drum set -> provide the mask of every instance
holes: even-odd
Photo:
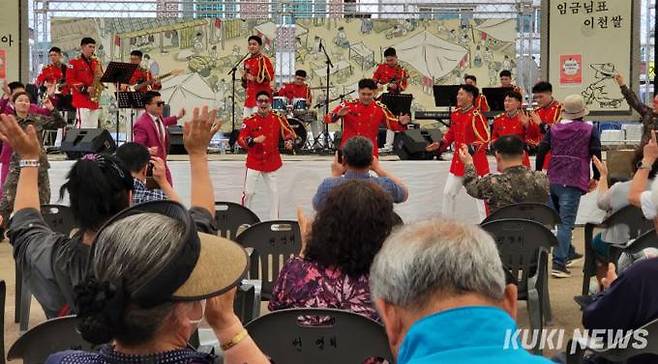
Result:
[[[283,96],[273,96],[272,109],[285,115],[288,122],[291,127],[295,132],[297,137],[293,142],[294,150],[308,150],[312,149],[314,145],[314,141],[308,138],[308,129],[311,128],[311,124],[318,121],[317,112],[311,109],[307,99],[303,98],[294,98],[291,100]],[[283,142],[280,146],[283,147]],[[313,137],[318,138],[315,135]]]

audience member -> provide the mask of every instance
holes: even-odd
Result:
[[[128,209],[111,219],[99,232],[91,248],[91,274],[76,290],[80,322],[78,329],[83,338],[89,342],[101,346],[99,352],[65,351],[51,355],[46,364],[71,363],[215,363],[215,354],[196,351],[188,346],[188,341],[204,317],[222,345],[223,358],[225,363],[268,363],[233,311],[235,286],[247,270],[247,254],[239,245],[217,235],[197,232],[193,218],[181,204],[168,201],[152,201]],[[211,224],[213,210],[204,210],[205,223]],[[198,206],[202,211],[206,206]]]
[[[467,146],[463,145],[459,150],[460,158],[466,167],[464,178],[464,183],[467,193],[474,198],[485,200],[492,212],[500,208],[508,205],[526,202],[546,203],[549,195],[549,184],[547,176],[543,172],[532,171],[525,167],[524,162],[525,151],[523,142],[517,135],[507,135],[498,138],[494,144],[495,155],[498,168],[501,172],[500,174],[490,174],[483,177],[477,176],[472,157],[469,153]]]
[[[477,226],[467,225],[451,220],[437,219],[406,226],[396,231],[388,238],[375,258],[370,271],[370,284],[372,297],[385,325],[391,348],[398,364],[445,363],[552,363],[547,359],[533,356],[518,346],[504,347],[505,337],[516,330],[517,290],[514,284],[506,284],[504,269],[493,238]]]
[[[584,329],[595,330],[622,330],[626,331],[636,329],[658,318],[658,278],[658,258],[650,258],[635,263],[617,277],[616,269],[613,263],[609,264],[606,277],[602,281],[604,290],[594,298],[593,302],[584,308],[582,321]],[[657,363],[658,355],[646,354],[627,360],[627,364],[642,364]],[[607,363],[607,361],[595,361],[595,363]]]
[[[644,215],[649,220],[653,220],[658,229],[658,209],[652,198],[652,193],[647,190],[648,183],[653,166],[658,159],[658,143],[656,139],[656,132],[652,130],[648,141],[643,148],[643,157],[631,182],[630,189],[628,195],[628,199],[631,204],[635,206],[641,207]]]
[[[621,92],[629,106],[639,113],[641,118],[641,122],[643,126],[643,136],[640,144],[646,144],[650,137],[650,131],[656,129],[656,110],[658,110],[658,94],[654,95],[652,102],[652,107],[651,107],[640,101],[640,100],[632,89],[627,86],[623,76],[617,72],[613,77],[620,88]]]
[[[310,233],[306,231],[307,224],[302,212],[298,210],[299,218],[305,243],[299,256],[291,258],[282,269],[274,286],[272,298],[268,306],[270,310],[277,310],[296,307],[318,307],[343,309],[358,313],[374,319],[379,319],[371,300],[368,285],[368,275],[372,260],[391,231],[394,224],[393,204],[390,196],[374,183],[361,180],[349,180],[336,187],[328,194],[325,202],[313,221]]]
[[[150,201],[169,199],[178,202],[182,201],[167,179],[166,168],[163,160],[158,157],[150,155],[149,151],[144,145],[132,142],[128,142],[120,146],[115,153],[117,157],[132,174],[134,181],[134,187],[132,195],[132,204],[137,204]],[[150,176],[157,185],[157,188],[151,188],[147,187],[147,183]]]
[[[49,167],[48,159],[44,148],[40,148],[40,154],[34,159],[30,160],[20,159],[17,153],[12,152],[9,160],[8,173],[5,180],[2,185],[3,193],[0,199],[0,212],[3,222],[8,222],[10,214],[12,213],[20,169],[27,163],[32,167],[36,167],[38,170],[39,199],[42,205],[50,202],[50,187],[48,171]],[[25,92],[18,92],[13,94],[12,98],[12,102],[14,106],[14,114],[18,123],[21,128],[25,128],[31,124],[36,130],[37,136],[40,143],[45,129],[55,129],[66,126],[66,122],[58,111],[54,109],[52,103],[48,104],[53,115],[47,116],[30,113],[30,109],[31,103],[29,95]]]
[[[361,136],[356,136],[351,138],[343,145],[342,152],[342,160],[338,160],[338,153],[335,157],[331,167],[332,171],[332,177],[325,179],[319,186],[313,200],[313,206],[315,210],[321,209],[329,193],[337,186],[349,180],[357,179],[370,181],[376,183],[385,190],[391,197],[395,203],[405,202],[408,197],[408,191],[407,187],[402,180],[384,169],[377,158],[373,156],[373,147],[371,142],[368,138]],[[377,177],[371,176],[369,172],[371,170],[376,173]]]
[[[565,98],[562,113],[562,120],[548,129],[542,141],[539,146],[536,161],[536,170],[542,170],[545,157],[548,151],[552,151],[552,158],[548,171],[548,175],[550,183],[550,197],[549,204],[560,216],[561,222],[557,227],[557,234],[558,246],[553,252],[553,264],[551,274],[557,278],[564,278],[572,276],[567,267],[583,256],[575,252],[572,242],[572,234],[580,201],[582,195],[595,189],[600,174],[594,167],[594,174],[590,180],[590,164],[594,155],[601,160],[601,145],[599,131],[589,122],[582,120],[589,112],[585,105],[584,99],[579,95],[572,95]]]

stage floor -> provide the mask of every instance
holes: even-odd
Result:
[[[395,206],[396,212],[407,222],[439,216],[441,209],[442,193],[450,165],[450,161],[401,161],[395,156],[383,156],[382,166],[399,177],[408,185],[410,193],[409,201]],[[331,157],[314,155],[284,155],[284,166],[279,170],[280,212],[282,219],[296,219],[296,206],[302,207],[309,214],[313,213],[311,202],[313,196],[322,179],[330,176]],[[245,154],[210,154],[210,171],[214,186],[216,201],[240,202],[246,169],[244,164]],[[190,177],[187,156],[171,155],[168,163],[172,173],[175,188],[183,200],[184,204],[189,205],[190,197]],[[51,161],[50,178],[52,194],[52,203],[68,204],[68,197],[64,198],[63,202],[58,202],[58,192],[73,161],[65,161],[61,155],[48,155]],[[577,221],[578,225],[591,221],[601,221],[604,213],[596,208],[596,191],[584,196],[581,202]],[[474,223],[479,222],[475,201],[462,190],[457,199],[455,217],[463,221]],[[268,219],[270,204],[269,195],[264,184],[259,182],[254,199],[253,211],[262,219]],[[495,170],[495,159],[489,158],[491,170]]]

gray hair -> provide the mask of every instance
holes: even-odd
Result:
[[[121,282],[128,294],[145,284],[157,275],[179,250],[178,244],[182,244],[181,239],[185,231],[184,222],[156,213],[141,213],[124,218],[112,224],[103,230],[96,241],[95,252],[92,264],[92,268],[98,281]],[[164,302],[154,307],[144,308],[135,305],[128,305],[124,310],[121,323],[116,323],[118,328],[112,333],[116,340],[127,345],[137,345],[151,340],[165,320],[174,310],[174,303]]]
[[[343,158],[348,165],[355,168],[365,168],[369,167],[373,160],[373,144],[368,138],[361,136],[354,136],[346,141],[342,148]]]
[[[375,258],[370,271],[370,288],[373,299],[378,298],[400,307],[423,308],[436,293],[449,297],[469,292],[478,294],[496,301],[503,299],[505,287],[505,276],[501,260],[493,238],[477,226],[463,224],[453,220],[433,219],[405,226],[397,230],[388,238]]]

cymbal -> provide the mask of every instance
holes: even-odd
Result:
[[[312,87],[308,88],[311,90],[324,89],[328,88],[325,86],[318,86],[316,87]],[[335,88],[335,86],[329,86],[330,90],[331,89]]]

